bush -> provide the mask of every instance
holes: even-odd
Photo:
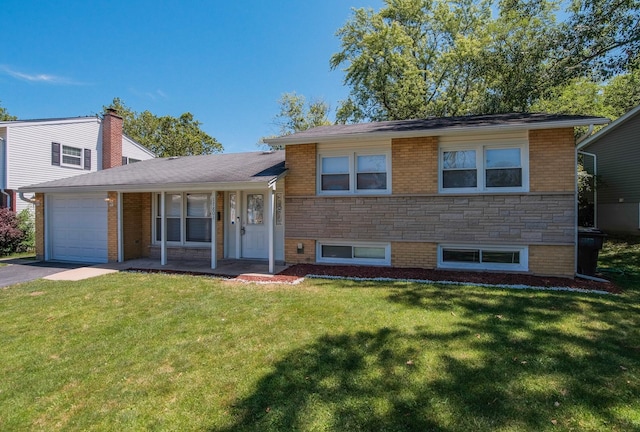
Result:
[[[20,223],[15,212],[5,208],[0,208],[0,256],[8,255],[17,251],[19,246],[24,238],[24,232],[19,228]]]
[[[35,224],[33,215],[31,213],[30,209],[26,208],[17,214],[18,223],[18,227],[23,233],[23,238],[18,247],[17,252],[31,252],[35,250]]]

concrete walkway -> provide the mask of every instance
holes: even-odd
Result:
[[[210,262],[196,260],[184,261],[176,260],[168,262],[165,266],[160,265],[159,260],[149,259],[138,259],[117,263],[99,264],[47,262],[23,259],[11,259],[0,261],[9,265],[0,267],[0,287],[26,282],[40,278],[57,281],[77,281],[112,273],[130,270],[160,272],[197,274],[230,277],[235,277],[248,274],[255,275],[268,275],[268,262],[261,260],[219,260],[216,269],[211,269]],[[288,267],[282,263],[276,263],[275,274]]]

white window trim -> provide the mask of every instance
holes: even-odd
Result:
[[[493,141],[443,144],[439,145],[438,162],[438,179],[439,193],[445,194],[468,193],[489,193],[512,192],[529,192],[529,146],[527,141],[517,140],[503,140],[497,139]],[[486,187],[485,150],[502,149],[509,149],[518,147],[521,151],[522,187]],[[476,155],[477,187],[467,188],[443,188],[443,158],[444,152],[451,151],[464,151],[475,150]]]
[[[84,169],[84,149],[69,145],[60,144],[60,166],[63,167],[78,169]],[[70,155],[65,155],[64,150],[65,147],[76,150],[80,150],[80,156]],[[66,163],[64,161],[65,156],[76,158],[78,158],[80,163],[79,165]]]
[[[316,182],[318,195],[380,195],[391,194],[392,188],[391,182],[392,178],[391,152],[388,148],[382,149],[371,148],[373,149],[361,149],[351,151],[339,150],[327,150],[318,152],[317,161],[317,177]],[[357,190],[357,156],[384,155],[386,164],[386,189],[373,189]],[[349,161],[349,190],[339,191],[341,190],[322,190],[322,159],[325,157],[348,157]]]
[[[353,242],[329,240],[318,240],[316,243],[316,262],[321,263],[346,264],[354,264],[378,266],[391,266],[391,248],[390,243],[362,242],[358,241]],[[322,246],[340,246],[363,247],[370,247],[385,248],[385,259],[350,258],[352,259],[340,258],[326,258],[322,257]]]
[[[438,244],[438,268],[449,269],[480,270],[518,271],[528,271],[528,246],[482,245],[458,244]],[[516,264],[498,263],[489,263],[443,262],[443,249],[461,249],[478,250],[494,252],[520,252],[520,263]]]
[[[187,205],[186,198],[187,194],[203,194],[211,196],[211,192],[194,192],[187,191],[183,192],[168,192],[165,194],[170,195],[179,194],[182,196],[181,201],[180,228],[180,235],[181,241],[168,241],[166,242],[168,246],[191,247],[211,247],[211,242],[194,242],[186,241],[186,235]],[[157,229],[158,211],[158,196],[161,193],[153,193],[153,199],[154,203],[153,208],[152,244],[156,245],[160,245],[161,241],[156,238]],[[210,203],[209,211],[213,212],[213,203]],[[217,228],[212,223],[212,230]],[[178,217],[169,217],[165,215],[167,219],[174,218]],[[213,238],[213,233],[211,233],[211,237]]]

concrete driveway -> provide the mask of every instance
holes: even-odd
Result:
[[[26,259],[10,259],[6,260],[0,260],[0,263],[9,264],[0,268],[0,287],[4,287],[19,283],[26,282],[69,270],[90,266],[92,264],[72,263],[59,263],[38,261]]]

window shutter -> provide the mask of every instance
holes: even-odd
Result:
[[[122,165],[127,165],[127,158],[126,156],[122,156]]]
[[[52,142],[51,145],[51,164],[54,165],[60,166],[60,144],[58,143]]]
[[[84,149],[84,170],[91,170],[91,150],[89,149]]]

